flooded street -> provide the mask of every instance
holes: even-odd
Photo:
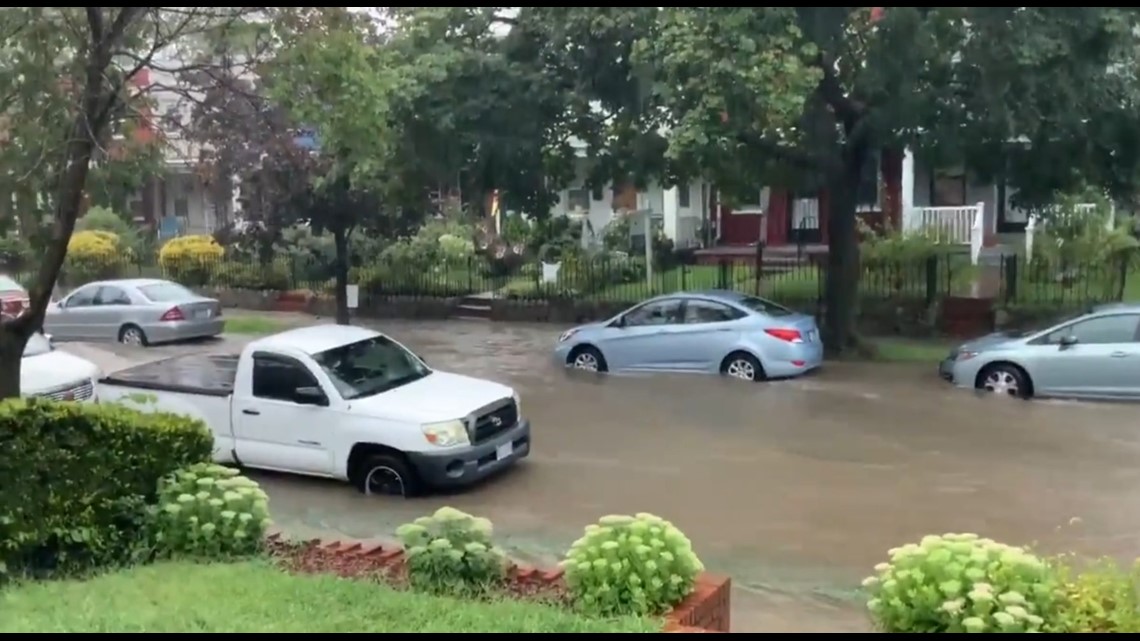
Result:
[[[491,518],[504,545],[525,556],[556,558],[584,527],[604,514],[648,511],[670,519],[688,534],[709,569],[730,574],[740,589],[734,597],[734,628],[743,631],[859,631],[866,624],[853,589],[890,548],[933,532],[972,531],[1009,543],[1035,543],[1045,550],[1134,558],[1140,548],[1140,513],[1131,509],[1140,495],[1140,408],[1132,405],[1030,402],[978,397],[939,382],[932,367],[836,363],[806,380],[751,385],[712,377],[581,377],[550,364],[549,353],[560,327],[469,322],[386,321],[380,327],[421,354],[431,366],[504,382],[519,390],[523,413],[532,420],[534,449],[529,459],[504,475],[463,493],[407,501],[366,498],[344,484],[257,473],[270,496],[275,519],[284,530],[301,535],[389,536],[398,525],[445,504]],[[188,350],[235,351],[242,341],[229,340],[204,346],[159,347],[142,351],[121,346],[77,347],[84,355],[111,350],[124,361],[149,360]],[[103,368],[114,369],[120,359],[107,355]]]

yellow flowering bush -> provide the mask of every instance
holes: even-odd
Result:
[[[160,483],[158,506],[154,516],[154,539],[159,552],[169,555],[182,555],[209,558],[251,554],[261,549],[266,531],[270,525],[267,496],[257,483],[241,475],[237,470],[210,463],[200,463],[176,472]]]
[[[1062,602],[1062,590],[1053,567],[1024,549],[1006,545],[970,533],[925,536],[919,544],[909,544],[890,551],[890,561],[875,566],[876,573],[862,583],[870,593],[868,607],[875,623],[884,633],[1047,632]]]
[[[504,553],[492,544],[492,524],[488,519],[474,516],[450,507],[441,507],[432,516],[419,518],[398,528],[396,533],[405,548],[409,581],[414,588],[436,593],[462,595],[482,593],[502,582],[506,576],[508,562]]]
[[[682,601],[692,590],[698,575],[704,568],[694,551],[688,538],[670,522],[651,514],[640,513],[634,516],[616,515],[602,517],[598,524],[587,526],[584,535],[573,543],[562,565],[569,590],[577,606],[587,613],[605,616],[661,614]]]
[[[118,235],[111,232],[99,230],[75,232],[69,241],[63,271],[68,285],[76,286],[97,280],[120,277],[132,258],[131,251],[120,239]]]
[[[188,286],[200,286],[206,284],[224,256],[224,248],[210,235],[189,235],[174,238],[166,242],[159,251],[159,262],[166,277]]]

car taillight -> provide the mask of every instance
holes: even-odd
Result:
[[[792,343],[802,343],[803,341],[802,335],[800,331],[795,329],[773,328],[775,329],[764,329],[765,333],[775,338]]]
[[[179,307],[175,306],[166,312],[160,317],[160,321],[181,321],[186,319],[182,311]]]

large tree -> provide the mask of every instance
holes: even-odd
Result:
[[[1006,179],[1027,198],[1045,199],[1055,192],[1089,182],[1127,193],[1135,187],[1137,153],[1119,142],[1136,140],[1136,13],[1133,9],[1040,7],[916,8],[768,7],[764,8],[670,8],[663,11],[661,32],[644,46],[642,59],[656,72],[656,89],[673,127],[669,153],[678,158],[697,158],[713,180],[729,185],[741,181],[740,166],[789,169],[829,189],[829,253],[825,321],[830,346],[841,351],[855,344],[854,320],[859,273],[855,212],[857,184],[874,152],[884,148],[916,147],[947,163],[961,162]]]
[[[0,32],[5,37],[0,47],[0,110],[4,139],[0,146],[0,157],[7,168],[26,168],[24,175],[8,176],[8,189],[28,196],[19,203],[38,210],[35,217],[47,223],[47,232],[41,243],[43,259],[30,289],[30,305],[20,317],[0,319],[0,398],[20,396],[21,357],[30,334],[39,330],[83,203],[94,163],[123,148],[114,146],[116,134],[126,134],[138,114],[130,110],[147,97],[130,89],[130,79],[160,56],[179,56],[183,43],[204,37],[249,12],[240,8],[172,8],[138,7],[114,8],[91,7],[83,8],[10,8],[0,12]]]

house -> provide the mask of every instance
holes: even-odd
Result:
[[[704,246],[703,227],[709,221],[711,185],[703,181],[694,181],[681,185],[668,187],[654,180],[642,190],[631,184],[609,184],[593,190],[584,183],[587,170],[586,147],[582,141],[574,140],[570,143],[576,147],[579,162],[578,179],[559,193],[559,201],[550,212],[552,216],[564,215],[584,221],[583,245],[599,246],[605,228],[616,216],[625,215],[630,217],[632,236],[644,236],[644,217],[636,214],[647,211],[649,220],[660,229],[679,248]]]
[[[196,170],[203,150],[183,135],[183,129],[189,122],[191,106],[181,93],[161,87],[175,84],[171,74],[144,68],[130,80],[138,90],[147,90],[153,106],[142,109],[142,136],[161,136],[164,140],[164,164],[125,205],[138,224],[157,230],[159,238],[188,234],[208,234],[232,221],[237,208],[238,196],[235,181],[209,182]]]
[[[969,248],[975,260],[985,247],[1019,248],[1025,244],[1025,234],[1031,218],[1028,212],[1012,205],[1014,189],[982,179],[966,167],[944,168],[925,162],[908,149],[900,150],[885,149],[874,155],[857,190],[857,215],[873,226],[887,225],[905,231],[935,231],[944,242]],[[709,254],[746,254],[739,249],[760,244],[777,249],[792,246],[818,251],[828,242],[829,199],[827,189],[799,192],[775,185],[760,189],[755,203],[716,207],[713,221],[715,245],[736,250],[708,250]]]

